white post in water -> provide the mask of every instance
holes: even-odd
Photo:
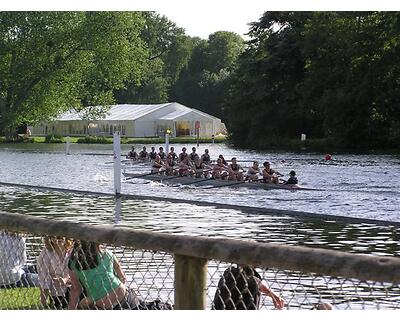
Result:
[[[301,136],[301,141],[306,141],[306,134],[302,133]]]
[[[169,151],[169,134],[170,130],[168,129],[167,128],[165,135],[165,154],[168,155]]]
[[[67,136],[66,139],[66,154],[69,155],[70,153],[70,136]]]
[[[113,137],[113,146],[114,156],[113,154],[114,162],[114,187],[115,195],[116,197],[120,196],[121,192],[121,152],[120,137],[120,133],[119,131],[115,131]]]

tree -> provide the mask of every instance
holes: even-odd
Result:
[[[142,63],[146,50],[140,37],[140,32],[143,22],[139,14],[132,12],[0,12],[0,19],[0,85],[0,130],[8,132],[22,123],[32,124],[55,117],[61,112],[74,108],[78,110],[85,110],[89,117],[92,112],[103,112],[97,108],[87,109],[88,106],[101,105],[105,106],[113,102],[113,90],[123,87],[125,79],[134,79],[139,83],[142,72]]]
[[[141,37],[149,52],[143,61],[144,72],[142,81],[140,84],[130,81],[126,81],[126,89],[119,90],[116,94],[117,99],[119,103],[159,103],[168,101],[170,88],[176,81],[182,69],[187,65],[192,49],[190,37],[186,36],[183,29],[178,27],[164,16],[161,16],[154,12],[140,12],[144,20],[144,25],[141,32]]]
[[[231,32],[219,31],[210,35],[208,40],[194,39],[196,43],[194,48],[187,68],[182,71],[179,79],[171,91],[171,96],[173,100],[182,102],[218,117],[223,116],[223,102],[226,97],[230,83],[230,76],[235,69],[237,59],[244,49],[244,41],[240,36]]]

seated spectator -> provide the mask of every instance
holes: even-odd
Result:
[[[47,306],[47,297],[50,301],[49,307],[53,308],[60,309],[66,308],[68,304],[70,289],[70,281],[68,271],[68,260],[71,247],[68,241],[63,238],[55,237],[48,237],[48,236],[43,239],[45,245],[38,257],[38,263],[37,261],[39,284],[41,293],[40,296],[40,301],[43,306]]]
[[[0,231],[0,288],[30,287],[38,286],[38,276],[35,270],[35,267],[31,265],[27,265],[26,246],[25,239],[21,236],[15,233],[4,231]]]
[[[99,244],[93,242],[81,241],[76,241],[74,245],[68,265],[71,282],[71,294],[68,309],[75,309],[79,308],[84,309],[109,309],[118,308],[125,303],[125,298],[128,292],[124,284],[125,280],[125,276],[116,257],[110,251],[102,249]],[[79,302],[80,294],[84,288],[87,296]]]
[[[272,291],[261,278],[261,277],[253,267],[247,266],[242,266],[234,267],[232,266],[224,271],[223,275],[219,281],[217,290],[213,302],[213,308],[217,310],[255,310],[259,308],[260,297],[260,293],[263,293],[271,298],[276,308],[281,310],[284,306],[284,300]]]

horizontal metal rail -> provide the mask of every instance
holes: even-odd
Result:
[[[134,230],[126,227],[112,226],[96,226],[83,223],[78,223],[40,218],[28,215],[0,212],[0,229],[44,235],[66,236],[66,237],[122,246],[126,246],[138,249],[152,250],[166,252],[177,255],[229,262],[285,270],[300,271],[304,273],[314,273],[322,275],[383,282],[400,283],[400,258],[347,253],[322,249],[313,249],[304,247],[261,243],[237,240],[217,238],[210,238],[165,234],[160,233]]]

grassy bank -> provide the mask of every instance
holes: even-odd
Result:
[[[0,310],[11,310],[32,309],[37,309],[40,307],[39,302],[40,296],[40,292],[39,288],[16,288],[12,289],[0,289]]]
[[[66,137],[58,136],[47,136],[45,137],[32,137],[28,140],[10,141],[6,141],[5,137],[0,137],[0,143],[66,143]],[[112,144],[114,140],[110,137],[83,136],[85,137],[70,137],[71,143],[77,143],[100,144]],[[121,137],[121,144],[161,144],[165,142],[164,138],[157,137],[143,138],[127,138]],[[170,137],[170,143],[185,143],[192,144],[197,142],[197,139],[194,137]],[[226,142],[226,137],[218,137],[214,139],[214,143],[222,143]],[[210,138],[200,138],[198,143],[212,143],[213,140]]]

